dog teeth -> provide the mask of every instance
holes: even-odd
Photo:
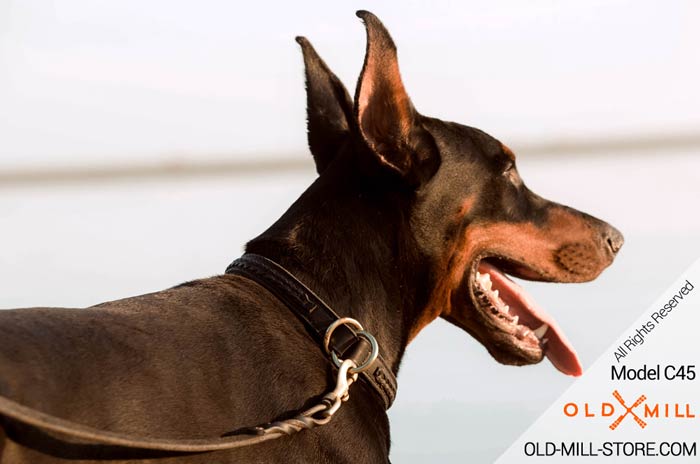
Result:
[[[515,325],[517,325],[519,320],[519,315],[518,317],[517,315],[513,317],[512,323]]]
[[[523,326],[519,326],[515,333],[515,334],[518,339],[522,339],[528,336],[530,332],[530,330]]]
[[[490,306],[493,314],[497,314],[501,317],[510,320],[510,308],[500,297],[500,293],[498,289],[494,289],[491,280],[490,274],[486,273],[483,274],[477,271],[475,274],[477,296]]]
[[[477,282],[484,288],[490,290],[491,286],[491,283],[490,274],[486,273],[487,274],[482,274],[478,272],[477,271],[476,278]]]
[[[541,326],[533,331],[537,338],[541,340],[548,329],[548,325],[546,324],[542,324]]]

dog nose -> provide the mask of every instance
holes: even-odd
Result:
[[[603,232],[603,237],[606,243],[614,256],[619,251],[624,243],[624,238],[622,234],[618,230],[611,226],[606,224],[605,230]]]

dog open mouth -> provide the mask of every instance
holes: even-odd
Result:
[[[532,280],[541,280],[533,270],[499,260],[481,259],[469,280],[472,299],[485,324],[491,340],[487,347],[497,360],[511,364],[530,364],[539,362],[545,355],[556,368],[567,375],[578,376],[582,375],[582,367],[575,351],[554,319],[536,304],[523,288],[510,279],[500,267],[507,268],[515,276]]]

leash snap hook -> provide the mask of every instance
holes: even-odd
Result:
[[[336,353],[329,348],[331,338],[334,331],[341,325],[346,325],[354,328],[353,332],[358,337],[363,338],[371,345],[371,351],[369,356],[362,364],[358,366],[353,362],[354,366],[349,369],[349,374],[358,374],[364,371],[377,359],[379,352],[378,342],[374,336],[368,332],[364,330],[363,326],[355,319],[348,317],[344,317],[338,319],[329,325],[324,336],[323,345],[326,352],[330,355],[332,360],[336,367],[340,369],[344,360],[339,359]]]
[[[345,359],[340,365],[336,384],[335,388],[324,396],[324,402],[327,402],[328,408],[322,413],[329,418],[335,414],[342,404],[349,399],[349,391],[350,387],[358,377],[358,373],[352,373],[351,370],[357,366],[354,360],[350,359]]]

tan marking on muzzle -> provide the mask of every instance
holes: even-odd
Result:
[[[566,207],[555,205],[549,210],[549,218],[543,226],[539,227],[532,223],[511,223],[505,222],[467,227],[467,233],[469,246],[510,258],[536,270],[542,278],[563,282],[579,282],[593,279],[612,262],[612,258],[607,252],[606,245],[595,223],[596,219],[584,216]]]
[[[574,274],[587,275],[596,271],[591,264],[596,258],[597,252],[596,248],[587,243],[574,242],[565,244],[554,253],[555,259],[564,269]]]

